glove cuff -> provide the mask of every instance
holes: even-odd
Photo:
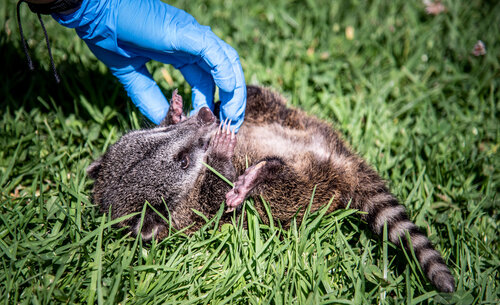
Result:
[[[73,12],[80,8],[82,0],[56,0],[49,3],[40,4],[28,3],[29,8],[33,13],[44,14],[51,14],[55,13],[62,14],[68,14]]]

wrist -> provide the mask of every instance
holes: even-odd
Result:
[[[30,9],[33,13],[44,14],[55,14],[53,13],[62,14],[69,14],[77,10],[81,7],[82,0],[53,0],[49,1],[45,0],[27,0],[28,5]]]

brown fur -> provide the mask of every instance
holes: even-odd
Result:
[[[333,198],[328,212],[347,206],[365,212],[362,217],[376,234],[380,234],[386,222],[390,241],[408,248],[410,244],[406,239],[407,232],[413,244],[413,249],[424,271],[434,285],[441,291],[454,292],[454,280],[440,255],[414,224],[409,221],[404,209],[388,190],[382,178],[356,154],[352,152],[330,125],[299,110],[286,107],[285,101],[278,95],[258,87],[248,87],[246,117],[237,136],[237,142],[229,135],[215,133],[216,127],[207,111],[185,120],[180,119],[179,104],[172,103],[170,112],[176,113],[177,121],[168,115],[163,125],[172,125],[155,129],[167,128],[163,132],[175,148],[161,144],[163,155],[149,165],[137,166],[144,176],[128,178],[127,173],[114,168],[124,161],[109,152],[88,171],[97,179],[93,199],[107,211],[111,205],[113,218],[141,210],[145,200],[161,210],[162,200],[166,201],[174,227],[180,229],[193,224],[188,233],[196,230],[204,223],[191,209],[195,209],[210,217],[215,215],[223,201],[231,208],[238,207],[244,198],[253,197],[258,212],[264,221],[268,221],[260,196],[269,202],[273,218],[286,227],[296,214],[300,222],[315,188],[312,212],[324,206]],[[179,171],[176,161],[183,156],[182,151],[188,151],[191,159],[202,160],[236,183],[233,189],[203,166],[198,166],[195,172],[190,167],[183,171]],[[143,143],[140,135],[119,140],[110,150],[136,152],[144,147],[154,146],[153,140]],[[164,222],[148,211],[146,229],[162,238],[168,233]],[[206,152],[196,148],[196,141],[206,138],[206,134],[212,135],[210,147]],[[136,156],[133,166],[149,156]],[[221,222],[230,222],[231,213],[226,213]],[[156,185],[156,193],[152,194],[149,183]],[[198,132],[199,126],[205,126],[206,133]],[[166,160],[172,160],[169,166],[162,167]],[[137,219],[123,224],[130,225],[137,223]],[[188,175],[193,178],[180,182]],[[204,125],[208,120],[212,126]],[[170,175],[164,179],[161,175]]]

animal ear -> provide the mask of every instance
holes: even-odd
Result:
[[[101,169],[102,157],[92,163],[86,170],[88,176],[92,179],[96,180]]]

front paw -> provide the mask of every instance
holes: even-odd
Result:
[[[237,141],[234,131],[230,131],[230,120],[228,124],[227,120],[220,124],[218,129],[216,133],[213,137],[210,143],[210,147],[212,155],[217,158],[227,161],[231,160],[234,154],[234,151]]]

